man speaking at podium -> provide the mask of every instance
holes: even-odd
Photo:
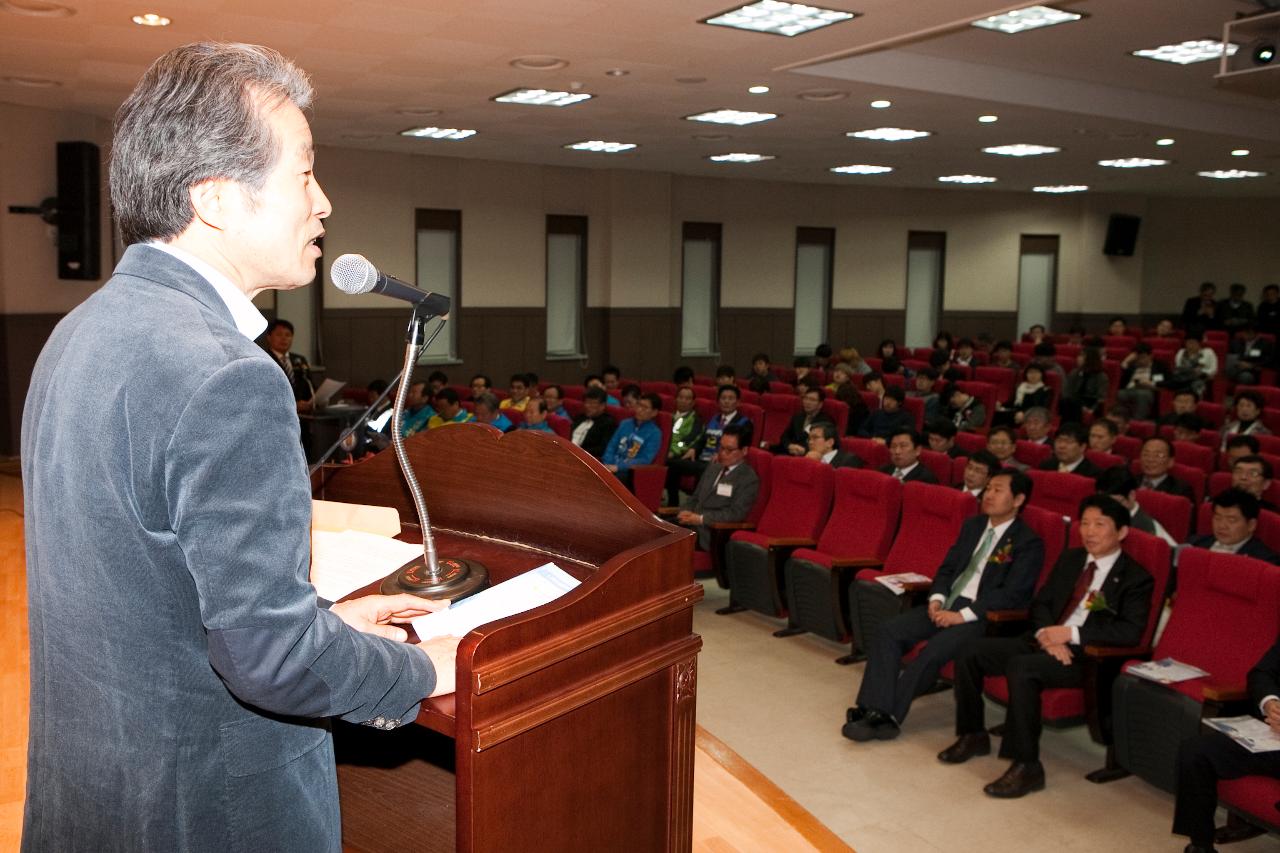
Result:
[[[262,290],[299,288],[312,281],[329,203],[312,173],[313,149],[305,110],[313,93],[305,74],[272,50],[247,45],[195,44],[173,50],[151,66],[117,115],[110,172],[112,200],[128,247],[109,282],[57,325],[34,370],[22,428],[31,655],[31,713],[24,851],[340,851],[339,809],[329,717],[390,729],[413,720],[424,696],[453,691],[453,644],[432,651],[406,644],[395,622],[436,607],[409,596],[374,596],[326,608],[309,583],[310,491],[292,392],[283,371],[253,341],[267,324],[250,300]]]

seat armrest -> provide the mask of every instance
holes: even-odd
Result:
[[[665,506],[659,508],[658,515],[665,517],[675,516],[681,511],[681,507]]]
[[[1029,610],[1023,609],[1015,610],[987,610],[985,617],[986,621],[990,623],[1010,623],[1014,622],[1025,621],[1030,618]]]
[[[810,538],[802,537],[770,537],[768,540],[769,547],[786,547],[790,548],[809,547],[816,545],[816,541]]]
[[[917,581],[903,582],[901,586],[904,592],[910,594],[917,594],[931,590],[933,582],[931,581]]]
[[[715,522],[705,525],[712,530],[747,530],[754,529],[755,526],[752,522]]]
[[[1205,700],[1213,702],[1223,703],[1241,701],[1245,700],[1248,695],[1246,687],[1241,684],[1231,684],[1209,683],[1202,688],[1202,695]]]
[[[1085,646],[1083,651],[1086,656],[1096,659],[1135,658],[1149,658],[1153,650],[1148,646],[1116,647],[1105,646]]]
[[[883,566],[883,561],[875,558],[865,558],[855,557],[853,558],[836,558],[832,559],[831,564],[833,568],[873,568],[877,569]]]

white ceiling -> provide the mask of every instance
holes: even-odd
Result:
[[[858,185],[937,187],[940,174],[976,173],[1001,179],[983,191],[1025,191],[1041,183],[1084,183],[1099,191],[1171,195],[1280,196],[1280,102],[1222,90],[1214,85],[1217,62],[1180,66],[1134,58],[1128,51],[1192,38],[1220,37],[1224,22],[1261,7],[1245,0],[1099,0],[1055,4],[1085,14],[1083,21],[1014,35],[977,30],[968,21],[1025,5],[983,0],[831,0],[821,5],[860,13],[857,18],[791,39],[697,23],[736,4],[728,0],[150,0],[150,7],[113,0],[59,0],[77,9],[69,18],[30,17],[0,11],[0,77],[42,77],[59,82],[56,88],[30,88],[0,81],[0,101],[110,116],[152,59],[173,46],[205,38],[267,43],[295,59],[312,74],[318,93],[312,124],[319,144],[534,163]],[[582,89],[596,98],[560,109],[498,104],[491,97],[519,86]],[[741,128],[688,122],[684,115],[724,107],[779,113],[778,120]],[[882,125],[930,129],[934,136],[904,144],[848,140],[846,131]],[[420,123],[477,129],[477,136],[457,142],[403,139],[397,131]],[[1061,154],[1019,159],[981,154],[981,147],[1018,141],[1061,147]],[[639,149],[619,155],[570,152],[560,146],[583,138],[638,142]],[[1176,162],[1158,169],[1118,170],[1098,167],[1097,159],[1160,155]],[[1199,169],[1267,170],[1267,179],[1213,182],[1195,175]],[[555,71],[519,71],[510,61],[533,54],[563,58],[569,66]],[[890,164],[896,172],[871,177],[833,175],[827,168],[848,163]],[[778,159],[752,165],[712,164],[706,156],[731,151],[767,153]],[[174,23],[163,29],[138,27],[130,18],[142,10],[167,15]],[[807,102],[796,95],[812,88],[848,92],[843,100]],[[405,109],[440,110],[431,118],[402,114]],[[767,95],[748,95],[747,85],[771,85]],[[867,106],[878,97],[895,102],[887,111]],[[984,112],[1001,116],[995,125],[975,121]],[[1178,141],[1167,149],[1153,145],[1163,135]],[[1228,153],[1243,146],[1253,153],[1241,159]],[[37,5],[47,0],[11,0],[10,5]]]

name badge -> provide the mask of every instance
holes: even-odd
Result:
[[[1165,378],[1163,374],[1153,374],[1151,378],[1152,383],[1158,383],[1163,382]]]
[[[732,497],[733,492],[733,488],[732,484],[724,483],[717,483],[716,490],[717,495],[723,497]]]
[[[1252,359],[1261,357],[1261,350],[1256,348],[1252,348],[1247,353],[1247,357]]]

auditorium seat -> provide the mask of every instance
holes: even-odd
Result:
[[[951,486],[958,482],[952,479],[952,459],[945,454],[925,449],[921,449],[919,457],[919,462],[932,471],[940,485]]]
[[[1085,457],[1100,470],[1103,471],[1113,467],[1122,467],[1128,464],[1130,460],[1120,455],[1098,451],[1090,450],[1085,450]]]
[[[695,399],[706,400],[714,402],[718,397],[718,386],[710,385],[694,384],[693,389]]]
[[[846,433],[849,415],[849,405],[831,396],[826,396],[823,402],[822,411],[836,423],[838,435],[842,436]]]
[[[762,435],[764,431],[764,411],[760,405],[754,403],[742,402],[738,408],[739,412],[750,420],[752,424],[752,444],[758,444],[758,437]]]
[[[847,436],[840,440],[841,449],[854,454],[862,460],[865,467],[874,470],[889,464],[889,453],[886,445],[866,438]]]
[[[770,393],[762,396],[762,406],[764,414],[763,430],[755,437],[754,443],[772,447],[779,442],[792,417],[801,411],[800,398],[797,394],[780,394]]]
[[[954,444],[970,456],[986,448],[987,441],[986,436],[975,432],[964,431],[957,433]]]
[[[1082,500],[1097,491],[1095,481],[1091,478],[1075,474],[1031,469],[1026,472],[1032,478],[1034,485],[1029,504],[1047,509],[1067,518],[1075,519]]]
[[[996,386],[986,382],[972,381],[958,381],[956,386],[984,404],[986,411],[985,419],[979,430],[984,433],[990,427],[998,403]]]
[[[1232,474],[1228,471],[1217,471],[1209,476],[1206,493],[1206,497],[1210,499],[1231,486]],[[1270,486],[1263,494],[1263,499],[1275,505],[1280,507],[1280,475],[1273,478]],[[1280,459],[1263,455],[1272,465],[1273,471],[1280,472]]]
[[[579,415],[583,413],[583,400],[580,398],[574,398],[567,395],[562,400],[562,406],[569,415],[571,420]]]
[[[925,402],[922,398],[907,396],[903,402],[903,408],[912,418],[913,428],[918,432],[922,430],[924,425]]]
[[[1144,420],[1131,420],[1129,426],[1128,434],[1140,440],[1140,442],[1157,434],[1156,425],[1154,421]]]
[[[796,390],[792,384],[782,381],[770,381],[769,386],[769,393],[776,394],[783,394],[796,395]],[[794,371],[791,373],[794,375]]]
[[[1034,468],[1053,455],[1053,449],[1052,444],[1043,444],[1021,439],[1016,442],[1015,459],[1024,464]]]
[[[1179,543],[1186,542],[1190,535],[1193,519],[1193,506],[1191,501],[1184,497],[1148,489],[1139,489],[1136,493],[1137,502],[1142,509],[1163,527]]]
[[[677,392],[677,386],[672,382],[649,380],[651,381],[642,381],[639,383],[642,393],[652,393],[674,397]]]
[[[1228,826],[1239,819],[1273,833],[1280,833],[1280,814],[1275,805],[1280,802],[1280,779],[1255,775],[1233,780],[1220,780],[1218,786],[1219,804],[1228,810]]]
[[[1175,462],[1196,468],[1207,474],[1214,470],[1217,452],[1215,447],[1207,447],[1197,442],[1173,441]]]
[[[566,440],[571,440],[571,421],[567,418],[553,414],[547,414],[547,422],[555,433]]]
[[[632,467],[632,491],[651,513],[658,513],[661,505],[667,471],[666,465],[673,425],[673,417],[669,412],[659,411],[654,418],[662,437],[660,446],[654,462],[648,465],[640,465]]]
[[[1280,388],[1270,386],[1258,385],[1249,386],[1241,385],[1235,388],[1235,393],[1237,394],[1248,391],[1258,394],[1264,400],[1264,407],[1269,408],[1280,409]]]
[[[759,482],[759,486],[755,500],[745,519],[739,522],[726,522],[709,524],[710,539],[708,551],[694,550],[693,565],[695,573],[713,573],[720,588],[728,588],[729,583],[724,561],[726,546],[731,535],[736,531],[753,529],[763,514],[771,492],[773,454],[757,448],[749,448],[746,461],[756,472]],[[675,516],[679,511],[679,507],[664,507],[659,514],[666,516]]]
[[[1175,461],[1169,472],[1170,475],[1190,486],[1195,497],[1195,504],[1199,504],[1205,499],[1208,473],[1200,468],[1182,464]],[[1130,470],[1140,481],[1142,477],[1140,462],[1130,462]]]
[[[1017,373],[1011,369],[1002,367],[980,366],[974,370],[974,380],[990,384],[996,388],[998,402],[1002,403],[1012,399],[1017,383]]]
[[[1142,440],[1132,435],[1122,435],[1117,437],[1116,441],[1111,452],[1123,457],[1128,461],[1137,460],[1140,456]]]

